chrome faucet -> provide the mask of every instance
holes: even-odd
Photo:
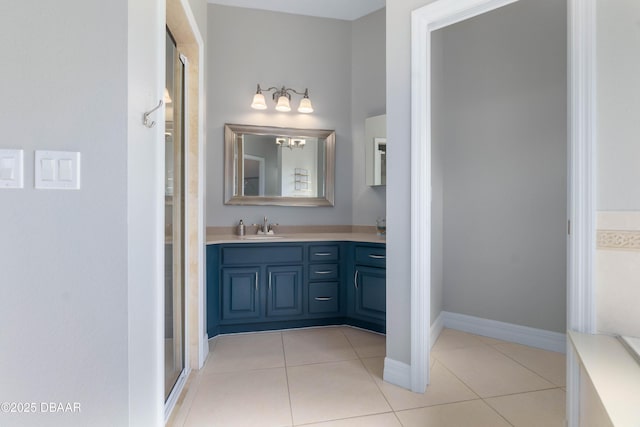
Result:
[[[264,222],[262,228],[263,233],[266,234],[268,233],[269,229],[267,218],[265,215],[264,220]]]

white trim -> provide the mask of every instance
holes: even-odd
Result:
[[[412,377],[412,369],[410,365],[386,357],[384,361],[384,373],[383,377],[384,381],[407,389],[411,388]]]
[[[596,5],[595,0],[568,0],[568,85],[569,147],[568,160],[569,164],[568,209],[571,233],[568,239],[567,292],[567,329],[584,333],[595,333],[595,287],[594,282],[595,222],[596,208],[595,204],[596,184],[596,122],[597,116],[596,105]],[[579,426],[580,402],[580,393],[579,368],[577,358],[570,349],[567,359],[567,426],[575,427]]]
[[[506,341],[525,345],[555,352],[565,353],[566,349],[566,334],[555,332],[509,323],[450,312],[443,312],[442,315],[444,327]]]
[[[411,225],[413,232],[411,240],[411,390],[415,392],[424,392],[429,381],[430,310],[431,192],[431,168],[424,165],[431,165],[431,45],[431,32],[438,29],[504,6],[518,0],[439,0],[412,11],[412,39],[411,160]]]
[[[568,283],[568,302],[567,319],[568,329],[583,333],[595,333],[594,282],[593,262],[594,258],[596,229],[595,225],[596,127],[595,7],[594,0],[569,0],[569,7],[569,119],[569,218],[571,222],[571,233],[568,243],[569,248]]]

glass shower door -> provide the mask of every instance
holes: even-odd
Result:
[[[165,326],[165,402],[185,369],[185,205],[184,104],[184,64],[179,55],[175,41],[167,29],[166,44],[166,82],[164,98],[165,108]]]

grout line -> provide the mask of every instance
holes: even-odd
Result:
[[[385,412],[381,412],[363,415],[358,415],[350,417],[342,418],[338,418],[329,420],[312,422],[308,423],[300,424],[294,424],[293,427],[301,427],[310,425],[314,425],[347,420],[357,420],[362,418],[380,415],[389,414],[396,414],[392,411],[387,411]]]
[[[487,406],[508,424],[513,427],[515,427],[513,423],[512,423],[501,413],[495,408],[483,399],[482,398],[482,402]]]
[[[482,400],[491,399],[519,395],[547,391],[559,389],[562,390],[562,388],[560,387],[555,386],[553,387],[540,389],[525,391],[510,393],[493,396],[484,397],[484,398],[481,397]]]
[[[404,425],[401,421],[396,411],[393,412],[393,413],[395,417],[400,425],[400,426],[404,426]]]
[[[285,374],[287,385],[287,394],[289,402],[290,413],[291,421],[291,426],[295,425],[293,415],[293,408],[291,398],[291,392],[289,379],[288,374],[288,368],[286,359],[286,355],[284,341],[284,337],[281,331],[280,334],[282,346],[282,349],[284,362],[284,366]]]
[[[552,381],[541,374],[535,371],[531,368],[527,366],[522,362],[519,361],[510,355],[503,352],[499,349],[494,347],[498,345],[492,345],[492,348],[509,359],[515,362],[529,371],[538,376],[544,380],[555,386],[554,388],[564,387],[561,385],[557,384],[553,381]],[[543,351],[547,351],[549,350],[538,349],[528,346],[524,347],[529,347],[538,350]],[[517,343],[508,343],[513,344],[525,346]],[[566,357],[565,362],[566,364]]]
[[[437,359],[436,358],[437,363],[438,363],[446,370],[452,375],[466,387],[479,399],[483,399],[482,398],[473,388],[457,375],[454,371],[449,368],[441,361]],[[430,368],[430,372],[432,369],[434,368]],[[472,400],[477,400],[475,399],[469,399]],[[435,368],[435,364],[434,362],[434,366]]]

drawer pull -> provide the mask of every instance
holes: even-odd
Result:
[[[358,281],[357,283],[358,275],[359,271],[357,270],[356,269],[354,276],[354,284],[356,291],[358,288]]]
[[[334,272],[330,270],[328,271],[316,271],[313,273],[318,274],[330,274]]]
[[[330,256],[333,254],[329,252],[321,252],[319,253],[314,253],[315,256]]]
[[[333,299],[333,297],[315,297],[315,300],[318,301],[329,301]]]
[[[268,286],[269,290],[271,290],[272,284],[272,274],[273,273],[269,272],[268,282]]]
[[[255,276],[255,290],[258,291],[258,274],[256,271]]]
[[[386,257],[385,255],[381,255],[369,254],[369,258],[376,259],[385,259]]]

